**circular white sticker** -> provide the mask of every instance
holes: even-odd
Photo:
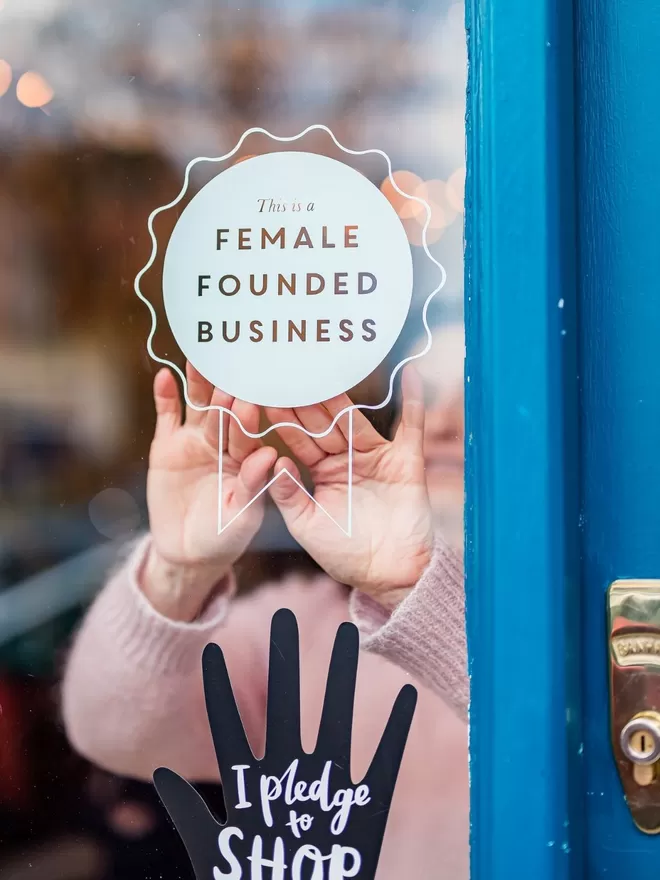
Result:
[[[242,161],[211,179],[189,203],[174,228],[166,252],[163,271],[164,306],[172,331],[184,354],[205,378],[232,396],[259,405],[280,407],[303,406],[326,400],[355,386],[384,360],[400,334],[410,307],[413,278],[411,253],[403,225],[385,196],[365,177],[347,165],[324,156],[302,152],[276,152]]]

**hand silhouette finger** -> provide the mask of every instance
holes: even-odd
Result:
[[[207,863],[209,847],[209,842],[216,838],[219,831],[219,825],[199,793],[185,780],[169,769],[161,767],[154,772],[153,779],[158,794],[183,841],[197,877],[212,876],[208,871],[213,870]]]
[[[333,759],[338,768],[350,773],[351,740],[359,647],[359,635],[356,626],[347,622],[340,624],[334,643],[329,669],[316,749],[319,754]]]
[[[383,808],[390,805],[407,739],[414,714],[417,700],[417,690],[408,683],[399,692],[379,744],[363,782],[367,784],[373,797]]]
[[[300,693],[299,638],[297,622],[294,613],[287,609],[280,609],[273,617],[271,626],[267,705],[266,759],[277,762],[280,757],[299,756],[302,751],[300,729]]]
[[[248,742],[234,695],[222,650],[217,644],[208,644],[204,650],[202,661],[204,688],[208,718],[227,805],[235,803],[236,785],[235,772],[231,768],[236,765],[252,765],[255,760]]]

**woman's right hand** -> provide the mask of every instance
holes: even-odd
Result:
[[[214,588],[246,549],[263,521],[264,496],[250,506],[231,527],[218,534],[218,470],[219,410],[200,411],[188,406],[182,423],[182,408],[175,377],[169,369],[163,367],[154,378],[154,394],[157,418],[155,433],[150,452],[147,493],[152,544],[141,575],[141,588],[155,609],[169,618],[189,621],[198,616]],[[224,414],[224,432],[222,520],[225,525],[262,489],[278,454],[274,449],[246,436],[228,414]],[[213,386],[188,363],[186,370],[189,398],[200,406],[223,406],[237,415],[246,430],[256,434],[259,427],[259,410],[257,406],[236,400]]]

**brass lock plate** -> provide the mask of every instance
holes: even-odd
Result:
[[[610,667],[610,706],[612,746],[627,803],[635,823],[640,830],[650,834],[660,833],[660,580],[616,580],[610,587],[608,594],[608,620]]]

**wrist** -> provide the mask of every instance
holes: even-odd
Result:
[[[169,560],[151,543],[137,578],[139,587],[153,608],[162,615],[172,620],[183,622],[192,622],[201,614],[218,584],[229,575],[231,569],[229,565],[215,561],[211,562],[187,563]]]
[[[361,585],[356,585],[359,590],[368,595],[389,612],[393,612],[407,597],[416,586],[431,562],[433,551],[432,539],[430,538],[418,547],[402,554],[401,559],[398,565],[392,565],[388,574],[397,574],[398,578],[381,579]]]

